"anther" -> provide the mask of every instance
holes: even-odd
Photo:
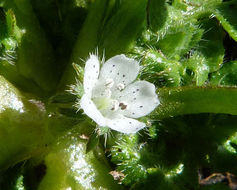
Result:
[[[105,82],[105,86],[108,88],[112,88],[114,84],[114,80],[111,78],[107,78]]]
[[[122,109],[120,110],[125,110],[127,108],[127,104],[123,102],[122,102],[118,104],[120,105],[118,106]]]
[[[114,100],[111,102],[112,106],[111,110],[113,111],[117,111],[119,107],[119,102],[116,100]]]
[[[117,89],[121,91],[122,90],[126,87],[125,86],[123,83],[119,83],[118,85],[117,83]]]

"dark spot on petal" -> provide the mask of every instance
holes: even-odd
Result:
[[[129,124],[132,124],[132,122],[129,122]]]
[[[140,106],[140,108],[143,108],[143,106]]]
[[[123,76],[124,77],[125,77],[124,73]]]
[[[136,91],[139,91],[139,89],[136,89]]]
[[[116,74],[119,75],[119,73]]]
[[[135,100],[136,100],[136,98],[132,99]]]
[[[132,114],[133,115],[135,115],[134,111]]]
[[[93,68],[95,68],[95,65],[93,65]]]
[[[135,93],[135,91],[132,92]]]
[[[112,73],[112,70],[110,70],[110,73]]]
[[[115,65],[112,66],[115,67]]]

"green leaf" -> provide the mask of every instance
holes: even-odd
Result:
[[[120,1],[119,6],[111,0],[99,0],[93,2],[90,7],[88,15],[82,28],[80,31],[75,47],[72,54],[71,62],[82,64],[85,63],[79,59],[85,59],[91,53],[95,52],[98,47],[101,56],[104,52],[107,59],[117,54],[126,52],[130,49],[134,42],[138,34],[142,29],[145,23],[146,13],[146,8],[147,0],[135,1],[137,0]],[[66,85],[71,84],[75,82],[75,71],[73,70],[72,65],[69,65],[66,70],[62,79],[60,87],[64,89]],[[109,18],[107,14],[112,14]],[[116,6],[116,10],[112,9]],[[111,13],[111,9],[114,11]]]
[[[151,30],[155,32],[161,28],[162,28],[166,21],[168,14],[166,5],[166,1],[164,0],[158,0],[160,1],[154,0],[150,0],[148,1],[147,10],[147,20],[149,28],[151,28]]]
[[[0,77],[0,150],[1,154],[0,161],[0,166],[1,170],[13,165],[30,157],[43,151],[45,147],[46,139],[48,138],[46,134],[47,129],[45,113],[42,109],[44,109],[42,103],[35,101],[31,100],[31,102],[22,97],[18,90],[17,90],[9,83],[2,77]]]
[[[165,29],[166,31],[165,35],[159,39],[156,46],[167,56],[170,58],[175,58],[175,56],[181,56],[186,53],[192,48],[192,42],[194,34],[196,34],[196,30],[197,32],[198,30],[197,26],[191,24],[187,24],[185,25],[182,23],[176,23],[178,24],[173,23],[169,28]]]
[[[219,87],[194,87],[189,87],[167,88],[159,89],[158,96],[161,102],[160,107],[159,105],[155,113],[155,117],[160,118],[166,118],[172,116],[188,114],[209,113],[221,113],[226,114],[237,115],[237,88]]]
[[[108,2],[108,0],[97,0],[90,5],[88,13],[84,23],[78,35],[77,40],[74,47],[72,51],[71,61],[70,62],[75,64],[84,65],[83,59],[87,58],[87,57],[91,52],[95,52],[96,48],[98,47],[98,43],[99,31],[102,25]],[[65,90],[65,86],[75,83],[75,79],[76,73],[72,65],[70,63],[65,69],[64,73],[60,82],[59,89],[60,90]]]
[[[84,22],[88,12],[88,0],[31,0],[31,3],[37,18],[41,27],[44,32],[47,39],[49,41],[53,48],[55,56],[55,62],[57,63],[58,71],[60,77],[65,68],[70,62],[70,57],[74,46],[76,42],[75,38],[76,39],[81,28]]]
[[[80,190],[91,189],[97,190],[102,189],[108,190],[115,189],[113,190],[123,189],[122,185],[117,185],[109,173],[111,169],[110,168],[104,156],[103,150],[98,147],[96,150],[86,153],[86,148],[87,140],[85,140],[82,133],[75,129],[69,132],[57,140],[54,145],[51,146],[51,149],[44,159],[45,164],[47,168],[46,173],[39,185],[38,190],[46,190],[50,189],[59,190],[68,188]]]
[[[234,0],[230,1],[224,2],[217,7],[215,13],[214,13],[216,17],[220,22],[220,23],[223,27],[234,40],[237,41],[237,6],[237,2]]]
[[[144,25],[145,24],[147,0],[139,0],[141,1],[133,0],[129,0],[125,1],[121,1],[121,4],[118,10],[108,21],[103,28],[99,42],[99,48],[105,49],[105,53],[106,57],[110,57],[120,53],[124,53],[129,49]]]
[[[59,77],[56,71],[58,69],[56,63],[54,62],[55,58],[54,57],[52,48],[45,36],[33,11],[31,4],[29,0],[16,1],[10,0],[4,1],[4,9],[13,11],[15,15],[16,19],[16,23],[21,31],[22,35],[20,41],[18,45],[19,47],[17,51],[17,59],[16,64],[20,74],[29,79],[34,81],[42,90],[42,94],[52,92],[55,88]]]
[[[218,70],[223,62],[224,54],[225,50],[223,46],[223,41],[224,33],[222,29],[214,19],[204,19],[200,24],[202,29],[204,29],[204,33],[198,45],[197,50],[200,54],[204,56],[206,60],[206,63],[209,67],[210,72],[212,72]]]

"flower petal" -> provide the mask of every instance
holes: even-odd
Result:
[[[155,87],[153,84],[146,81],[137,81],[128,86],[122,91],[118,94],[116,95],[118,99],[119,102],[124,102],[123,104],[127,105],[126,109],[122,109],[123,113],[122,114],[128,117],[134,118],[138,118],[146,115],[153,111],[160,103],[155,91]]]
[[[106,79],[109,78],[113,79],[116,84],[120,84],[120,83],[126,86],[136,79],[137,76],[139,72],[139,64],[136,60],[128,58],[125,55],[121,54],[123,55],[118,55],[111,58],[104,63],[101,69],[99,80],[102,78]]]
[[[135,133],[140,130],[144,128],[146,126],[145,123],[140,122],[134,119],[129,118],[122,116],[121,117],[110,119],[106,119],[107,121],[107,126],[110,128],[119,132],[126,133],[126,134]]]
[[[98,125],[102,126],[106,126],[105,118],[103,116],[97,108],[91,99],[85,94],[81,97],[80,104],[81,108],[85,111],[83,112],[98,124]]]
[[[83,83],[85,95],[86,94],[89,96],[87,97],[91,97],[92,90],[98,80],[100,65],[98,57],[95,55],[91,54],[88,60],[86,61],[85,66]]]

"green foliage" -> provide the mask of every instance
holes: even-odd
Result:
[[[235,173],[237,168],[233,166],[237,159],[236,154],[229,152],[224,148],[220,148],[226,143],[226,138],[235,132],[236,123],[235,123],[236,117],[223,115],[213,115],[203,114],[201,115],[190,115],[166,119],[161,122],[152,123],[156,128],[158,136],[152,138],[149,134],[137,135],[132,138],[126,138],[126,143],[119,143],[114,147],[117,151],[112,150],[112,160],[115,164],[119,162],[117,169],[124,172],[125,176],[124,183],[134,184],[132,189],[140,189],[144,188],[153,189],[157,187],[165,189],[180,189],[199,188],[197,172],[198,168],[208,168],[210,167],[213,172],[224,172],[226,169],[231,172]],[[133,174],[130,170],[138,168],[138,166],[143,169],[144,176],[139,175],[139,171]],[[139,176],[139,183],[136,182]],[[135,143],[133,139],[136,139]]]
[[[38,102],[24,100],[19,92],[10,84],[2,77],[0,77],[0,132],[0,151],[1,149],[0,165],[1,169],[5,169],[33,155],[41,152],[44,148],[44,144],[46,141],[47,137],[46,133],[47,129],[45,121],[46,121],[45,115],[43,111],[39,109],[42,105]]]
[[[83,139],[82,133],[76,129],[70,131],[58,139],[56,141],[50,148],[49,153],[45,157],[43,162],[45,166],[41,169],[46,169],[46,173],[41,180],[37,188],[31,186],[30,189],[46,190],[51,189],[59,190],[68,188],[80,190],[94,189],[95,190],[103,189],[107,190],[113,189],[115,190],[124,188],[120,185],[118,185],[114,182],[112,177],[109,173],[110,169],[107,161],[104,156],[101,148],[99,147],[92,152],[85,154],[86,150],[86,146],[87,140]],[[32,174],[34,174],[34,168],[31,167],[27,170],[33,170],[31,176],[27,175],[27,179],[30,183],[32,179]]]
[[[165,23],[165,22],[167,18],[167,9],[166,5],[165,0],[155,1],[157,0],[149,0],[147,6],[147,23],[149,27],[152,31],[156,32],[158,29],[162,28]]]
[[[22,170],[22,163],[20,163],[9,169],[8,168],[7,172],[0,172],[0,188],[6,190],[24,190],[23,183],[23,178],[21,174]],[[9,180],[10,179],[12,180]]]
[[[79,33],[71,58],[71,62],[78,63],[81,65],[84,63],[79,59],[87,59],[89,52],[95,52],[98,47],[100,54],[106,53],[105,54],[107,58],[115,55],[119,53],[124,53],[128,51],[136,38],[137,34],[141,31],[142,28],[145,23],[146,6],[147,0],[142,0],[138,1],[132,0],[127,1],[111,0],[98,0],[91,4],[88,14],[82,28]],[[63,90],[65,88],[65,84],[70,84],[75,82],[75,72],[72,65],[68,65],[62,78],[60,86]],[[107,50],[104,52],[102,51]]]
[[[158,86],[158,87],[169,86],[179,86],[181,79],[179,72],[181,66],[179,62],[175,60],[169,59],[166,58],[163,54],[151,49],[146,52],[144,56],[143,60],[141,63],[143,67],[142,71],[141,72],[141,79],[145,79],[152,82]]]
[[[223,27],[234,40],[237,41],[237,12],[236,14],[237,5],[236,1],[233,0],[228,2],[228,1],[221,4],[216,8],[215,14],[217,19],[219,20]]]
[[[236,74],[237,70],[237,61],[231,61],[233,62],[226,63],[223,65],[221,69],[216,72],[212,73],[211,76],[210,83],[213,85],[233,86],[236,86],[237,84]]]
[[[142,144],[138,144],[138,136],[136,135],[131,135],[129,136],[120,136],[120,137],[115,140],[117,140],[116,145],[111,150],[111,161],[116,164],[118,165],[118,170],[123,172],[124,176],[122,180],[123,180],[123,184],[130,185],[144,178],[146,178],[147,174],[146,170],[145,170],[144,166],[141,165],[139,161],[140,160],[140,156],[139,154],[142,147]]]
[[[21,30],[22,34],[20,41],[18,45],[19,47],[17,51],[17,55],[18,59],[16,60],[16,64],[20,74],[29,79],[32,80],[44,90],[47,92],[49,92],[56,87],[56,82],[58,79],[57,72],[52,72],[56,67],[54,61],[54,57],[51,46],[48,42],[43,32],[40,27],[29,0],[19,2],[13,1],[4,1],[4,8],[7,10],[13,10],[14,14],[15,14],[16,20],[18,26]]]

